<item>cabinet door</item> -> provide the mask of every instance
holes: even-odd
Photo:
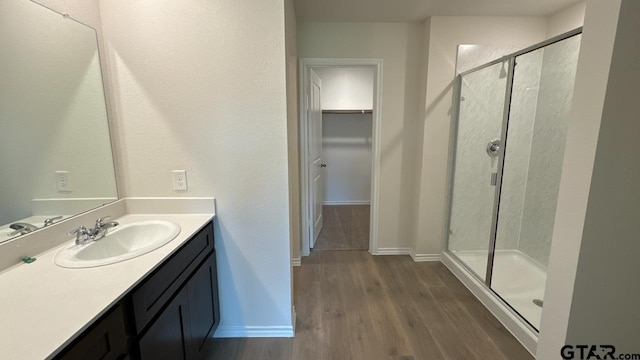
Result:
[[[185,360],[190,359],[188,354],[191,335],[190,332],[188,310],[188,301],[186,288],[183,288],[162,312],[153,324],[149,328],[147,332],[139,340],[140,356],[142,360]]]
[[[107,315],[93,325],[93,327],[73,344],[61,355],[56,357],[56,359],[63,360],[73,360],[77,359],[88,360],[117,360],[125,358],[127,354],[127,337],[124,320],[124,315],[122,306],[118,305]]]
[[[219,323],[219,311],[216,260],[215,251],[207,260],[206,260],[189,281],[186,287],[188,292],[189,310],[189,319],[191,330],[191,353],[194,359],[201,359],[206,349],[206,345],[211,335]]]

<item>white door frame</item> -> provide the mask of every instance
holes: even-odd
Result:
[[[372,150],[373,154],[372,159],[371,197],[370,214],[370,229],[369,252],[374,255],[378,253],[379,191],[381,154],[380,143],[381,133],[383,60],[375,58],[301,58],[299,64],[299,77],[300,81],[299,98],[299,151],[301,192],[300,201],[302,215],[301,220],[302,235],[300,248],[303,256],[308,256],[310,252],[310,240],[312,233],[310,214],[309,168],[308,163],[309,149],[307,109],[308,99],[307,95],[310,79],[310,68],[325,67],[355,67],[370,66],[374,68],[374,90],[372,123]]]

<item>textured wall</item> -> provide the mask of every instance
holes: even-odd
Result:
[[[100,3],[110,77],[114,94],[115,115],[124,194],[130,196],[216,196],[218,208],[215,229],[220,285],[222,320],[219,331],[247,330],[247,326],[286,332],[291,330],[292,313],[289,209],[286,70],[284,0],[197,0],[185,2],[166,0],[144,1],[111,0]],[[174,169],[186,169],[189,192],[172,191],[170,172]]]
[[[581,35],[568,39],[545,48],[540,76],[540,86],[538,97],[526,188],[526,193],[519,247],[522,251],[543,265],[547,266],[553,229],[568,123],[568,115],[571,108],[575,75],[579,52]]]

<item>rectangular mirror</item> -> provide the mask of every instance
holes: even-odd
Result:
[[[96,33],[94,29],[28,0],[2,0],[0,4],[0,135],[0,242],[44,227],[49,224],[116,200],[117,192]]]

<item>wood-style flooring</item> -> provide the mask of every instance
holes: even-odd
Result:
[[[370,205],[323,205],[323,227],[320,233],[313,250],[368,250],[369,246]]]
[[[242,359],[313,360],[318,359],[373,360],[400,359],[404,360],[441,359],[525,360],[533,358],[469,291],[439,262],[414,263],[409,256],[371,256],[367,251],[318,251],[303,259],[302,266],[294,269],[294,301],[297,311],[296,334],[294,338],[270,338],[213,339],[209,359]]]

